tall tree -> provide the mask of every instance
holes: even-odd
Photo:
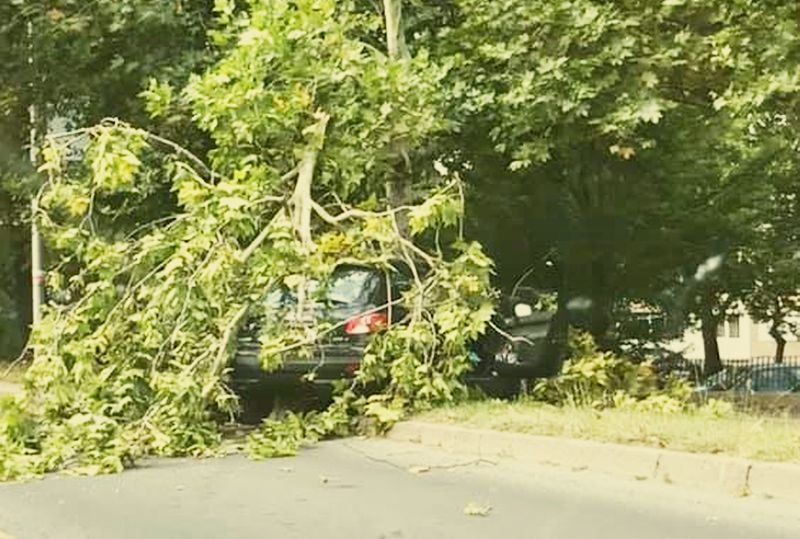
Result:
[[[670,288],[686,319],[692,315],[706,319],[711,371],[719,368],[714,320],[724,317],[728,302],[741,297],[745,286],[736,262],[742,248],[752,239],[753,213],[765,191],[757,185],[755,152],[748,149],[749,111],[795,91],[796,81],[778,51],[793,54],[796,32],[790,21],[798,8],[774,2],[715,2],[597,1],[547,2],[508,0],[493,3],[459,0],[451,24],[436,35],[437,54],[450,58],[450,102],[462,132],[453,154],[467,166],[476,216],[486,215],[475,228],[499,257],[499,266],[522,272],[517,241],[491,238],[497,229],[492,217],[501,214],[509,216],[502,232],[524,231],[530,252],[527,265],[542,264],[545,257],[556,261],[558,287],[565,303],[576,297],[589,300],[573,304],[590,306],[582,321],[602,340],[610,325],[610,311],[617,299],[641,295],[654,300]],[[698,266],[720,254],[724,262],[715,280],[693,282]],[[766,38],[765,28],[780,28],[778,42]],[[486,201],[515,208],[505,214]]]

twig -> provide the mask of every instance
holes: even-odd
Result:
[[[462,240],[464,239],[464,229],[465,227],[464,218],[466,210],[466,203],[464,191],[462,183],[459,179],[456,183],[458,188],[460,204],[459,229],[459,239]]]
[[[214,190],[214,185],[209,183],[202,179],[202,178],[194,169],[184,162],[179,161],[175,163],[177,167],[187,171],[193,180],[199,183],[204,187],[210,190]]]
[[[165,222],[172,220],[174,222],[169,225],[171,226],[184,219],[188,218],[190,214],[180,214],[178,215],[172,215],[163,217],[143,224],[139,226],[134,229],[127,235],[125,239],[128,240],[132,239],[137,233],[141,231],[159,224]]]
[[[26,357],[32,346],[29,339],[25,346],[18,357],[10,363],[3,373],[0,377],[4,379],[11,373],[13,369],[19,365]]]
[[[524,272],[522,275],[517,281],[512,289],[511,294],[512,298],[516,297],[516,293],[519,287],[526,278],[535,271],[535,265],[534,265]]]
[[[411,270],[417,286],[420,291],[424,288],[415,264],[408,251],[404,243],[404,239],[400,231],[399,225],[397,221],[396,216],[392,213],[392,225],[399,242],[402,253]],[[415,320],[421,315],[423,308],[423,299],[420,293],[416,299],[416,306],[414,314],[412,318],[411,325],[413,325]]]
[[[187,158],[200,168],[203,172],[212,181],[217,181],[218,175],[206,165],[204,161],[187,149],[176,143],[170,140],[145,130],[132,127],[115,118],[105,118],[99,124],[105,127],[112,127],[121,131],[142,136],[147,139],[171,148],[174,152]],[[47,138],[51,140],[74,137],[83,134],[95,132],[96,127],[89,128],[82,128],[66,132],[49,135]]]
[[[249,203],[250,206],[254,206],[262,203],[269,202],[286,202],[286,196],[263,196]]]
[[[182,321],[185,315],[189,303],[189,299],[193,290],[197,276],[200,272],[206,266],[217,249],[219,245],[215,244],[209,250],[205,257],[198,265],[195,270],[189,278],[187,284],[187,288],[182,305],[181,310],[169,335],[162,343],[151,364],[151,370],[155,370],[161,360],[168,344],[173,344],[179,330],[183,326]]]
[[[298,168],[297,166],[292,169],[286,173],[281,176],[279,180],[282,183],[287,181],[291,179],[296,176],[299,172],[299,166]]]
[[[80,224],[80,229],[88,221],[91,233],[96,235],[96,232],[93,220],[93,213],[97,188],[96,186],[91,189],[89,202],[89,206],[86,214],[82,220]]]
[[[495,323],[490,320],[487,324],[499,334],[504,337],[511,342],[523,342],[532,346],[535,346],[535,343],[525,337],[517,336],[512,335],[498,327]]]
[[[186,157],[202,169],[208,176],[211,181],[216,181],[218,177],[216,173],[210,168],[197,156],[185,148],[174,142],[167,139],[146,131],[126,127],[125,130],[132,131],[143,135],[147,138],[172,148],[175,152]]]
[[[171,148],[174,152],[187,158],[200,168],[209,178],[212,182],[216,182],[218,176],[211,168],[207,166],[203,160],[187,149],[180,145],[170,140],[145,130],[134,128],[125,124],[121,124],[119,120],[113,119],[113,127],[123,131],[136,134],[163,145]],[[106,122],[105,119],[101,124]]]
[[[275,221],[284,214],[284,210],[282,209],[277,212],[251,243],[245,248],[240,257],[240,261],[243,263],[248,260],[268,237],[271,231],[271,228]]]
[[[315,201],[312,201],[312,207],[321,219],[331,225],[337,225],[344,221],[354,218],[358,218],[365,219],[372,218],[389,217],[403,211],[413,210],[413,206],[400,206],[381,212],[374,212],[353,208],[349,208],[343,207],[343,211],[335,216],[331,214]]]
[[[241,261],[243,262],[247,261],[267,238],[269,235],[271,227],[278,218],[283,215],[284,210],[282,209],[275,214],[269,222],[241,254]],[[281,183],[287,181],[299,173],[299,168],[295,167],[280,178]],[[286,201],[285,196],[280,199]]]
[[[133,286],[128,288],[123,296],[112,308],[106,316],[105,320],[101,325],[94,333],[101,334],[108,326],[112,317],[124,302],[128,300],[132,295],[136,291],[161,270],[165,267],[169,260],[169,257],[149,272]]]
[[[89,127],[80,128],[68,131],[57,133],[52,133],[45,136],[46,140],[51,140],[53,141],[65,138],[70,138],[91,133],[93,128]]]
[[[436,266],[436,261],[433,257],[417,246],[411,241],[401,237],[400,236],[399,240],[401,244],[405,246],[419,256],[428,263],[431,268]]]

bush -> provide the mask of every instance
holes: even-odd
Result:
[[[660,380],[650,362],[637,363],[609,352],[599,351],[590,334],[571,330],[569,338],[570,359],[566,362],[560,376],[538,382],[530,393],[532,398],[555,405],[587,406],[599,409],[610,408],[627,408],[645,411],[662,411],[669,414],[688,410],[692,392],[691,387],[685,380],[675,377]]]

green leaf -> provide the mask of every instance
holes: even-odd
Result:
[[[645,122],[656,124],[662,119],[662,106],[656,101],[649,101],[640,106],[637,112],[638,117]]]

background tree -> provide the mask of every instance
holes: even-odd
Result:
[[[120,117],[144,126],[153,126],[138,95],[149,77],[179,82],[186,79],[189,73],[202,68],[212,56],[206,40],[206,33],[212,25],[212,2],[207,0],[138,0],[77,2],[72,0],[14,0],[0,4],[0,163],[0,200],[3,232],[0,236],[1,270],[0,290],[10,299],[5,311],[14,314],[16,339],[0,351],[0,357],[16,356],[30,320],[30,281],[28,236],[29,201],[39,184],[28,161],[27,150],[30,127],[29,106],[35,105],[38,113],[37,127],[40,137],[50,118],[61,116],[74,126],[91,124],[105,117]],[[189,129],[188,124],[176,117],[158,118],[159,129],[166,133]],[[201,136],[188,147],[207,146]]]
[[[611,325],[611,308],[621,299],[640,298],[668,305],[684,322],[693,316],[705,320],[709,370],[720,368],[715,327],[731,303],[741,298],[746,283],[737,264],[742,249],[755,239],[750,232],[766,190],[759,184],[758,167],[770,162],[769,152],[756,150],[750,139],[750,111],[794,90],[784,55],[778,62],[777,50],[794,50],[793,31],[787,20],[795,9],[770,2],[740,4],[720,1],[699,5],[682,2],[524,2],[512,0],[488,3],[459,0],[450,26],[437,33],[438,54],[450,58],[452,116],[460,126],[452,154],[467,167],[474,232],[496,257],[506,284],[530,266],[538,265],[540,283],[557,286],[564,307],[574,298],[586,298],[587,311],[573,318],[603,342]],[[725,262],[708,282],[694,282],[698,266],[720,254]],[[764,35],[765,28],[781,28],[777,46]],[[555,271],[545,272],[544,260],[555,261]],[[672,304],[659,300],[672,295]]]

